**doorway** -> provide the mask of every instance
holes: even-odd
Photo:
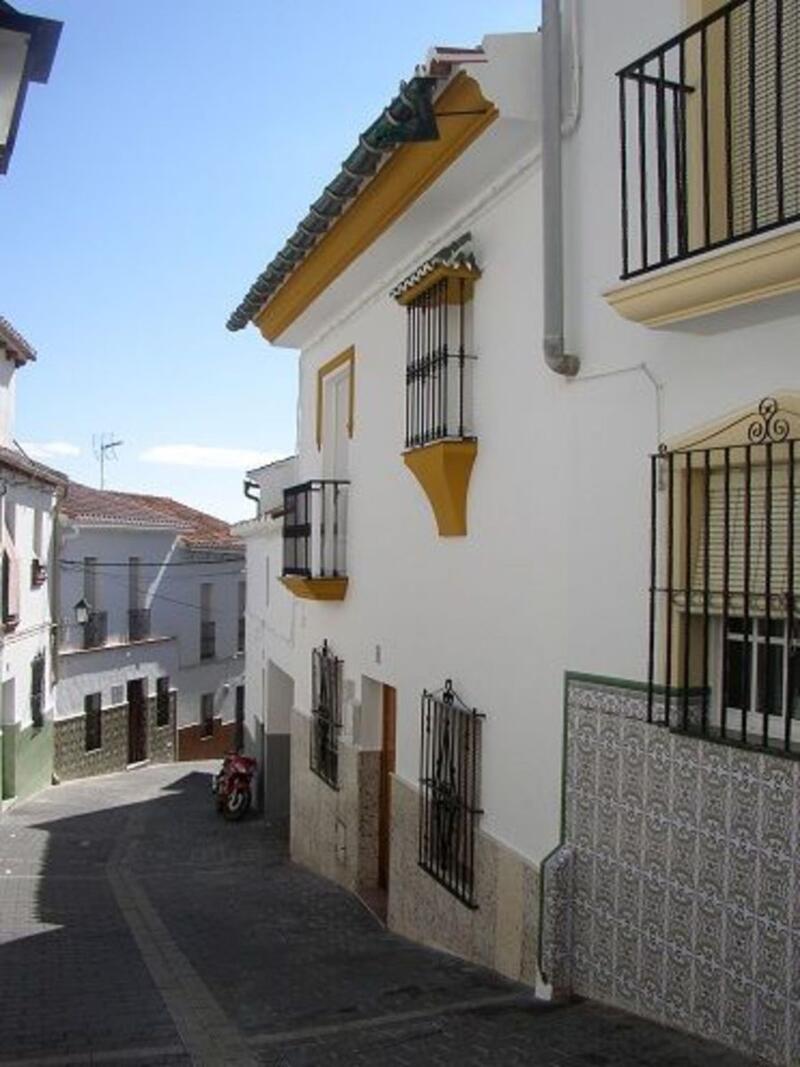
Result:
[[[128,725],[128,765],[143,762],[147,757],[147,729],[146,706],[145,679],[141,678],[127,682]]]
[[[390,861],[391,819],[391,777],[395,770],[396,758],[396,691],[393,686],[382,685],[382,740],[380,760],[379,799],[378,865],[378,887],[388,894]]]

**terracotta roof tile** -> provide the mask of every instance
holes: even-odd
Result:
[[[98,489],[72,482],[61,507],[63,512],[72,519],[102,525],[159,528],[175,531],[186,546],[192,548],[226,549],[240,552],[242,545],[231,533],[230,525],[222,520],[178,502],[168,497]]]

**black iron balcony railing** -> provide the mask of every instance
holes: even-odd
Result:
[[[629,278],[800,219],[800,19],[796,0],[734,0],[618,72],[621,147],[622,277]]]
[[[128,611],[128,623],[129,641],[135,641],[145,640],[151,636],[151,610],[148,608],[135,608]]]
[[[200,626],[200,657],[202,660],[214,658],[216,653],[216,629],[214,620],[202,620]]]
[[[474,357],[466,352],[466,318],[468,297],[465,280],[443,278],[407,305],[406,429],[405,448],[416,448],[438,440],[463,439],[472,435],[469,414]]]
[[[346,534],[348,482],[339,480],[314,480],[284,490],[283,574],[317,578],[342,577],[346,575]]]
[[[237,651],[241,653],[245,653],[246,643],[246,617],[243,615],[238,617],[237,632]]]
[[[91,611],[87,620],[83,625],[83,649],[90,649],[102,647],[107,643],[108,631],[108,617],[106,611]]]

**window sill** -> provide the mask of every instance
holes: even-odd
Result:
[[[344,599],[347,591],[348,583],[348,577],[313,578],[296,575],[285,575],[280,578],[281,583],[295,596],[299,598],[321,601],[340,601]]]
[[[654,328],[694,319],[715,312],[800,290],[800,228],[796,228],[765,237],[761,237],[689,260],[675,267],[665,268],[623,284],[603,294],[608,304],[624,318]]]

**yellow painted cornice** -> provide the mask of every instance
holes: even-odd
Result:
[[[477,82],[462,72],[442,92],[435,105],[440,135],[438,140],[405,144],[398,148],[326,234],[290,275],[274,296],[253,319],[267,341],[275,341],[343,271],[422,195],[425,191],[498,116],[497,107],[485,99]]]
[[[316,578],[305,577],[297,575],[287,575],[279,578],[283,585],[295,596],[299,598],[321,601],[340,601],[344,599],[347,591],[348,581],[346,577]]]
[[[428,498],[437,523],[439,536],[465,536],[467,532],[467,497],[470,478],[477,451],[477,439],[452,441],[440,441],[407,451],[403,456],[404,462],[420,484]]]
[[[608,291],[604,295],[609,305],[623,317],[650,327],[658,327],[688,320],[717,311],[800,290],[800,227],[791,231],[753,241],[743,246],[733,246],[705,256],[700,260],[690,260],[677,267],[657,271]]]

